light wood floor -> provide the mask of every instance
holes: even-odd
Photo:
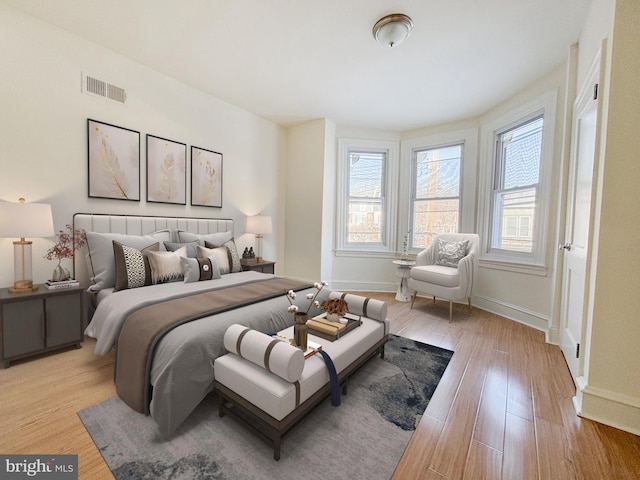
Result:
[[[438,302],[434,307],[428,299],[418,299],[412,311],[407,303],[395,302],[393,294],[368,294],[388,301],[393,333],[453,350],[454,355],[394,475],[393,479],[550,479],[640,479],[640,437],[576,417],[572,405],[573,385],[559,348],[545,344],[542,333],[503,318],[475,309],[470,317],[463,306],[454,309],[454,322],[448,323],[448,304]],[[112,379],[113,357],[93,357],[93,340],[87,339],[81,348],[20,362],[0,372],[0,454],[79,454],[79,479],[106,479],[113,477],[76,414],[79,410],[115,395]]]

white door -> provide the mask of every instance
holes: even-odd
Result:
[[[594,178],[599,126],[598,117],[598,89],[600,66],[600,61],[596,61],[584,87],[579,94],[574,105],[573,117],[572,142],[569,172],[569,186],[567,194],[567,219],[565,231],[565,243],[560,245],[564,252],[561,309],[561,347],[574,380],[581,375],[581,358],[580,348],[583,341],[586,323],[589,262],[592,235],[591,228],[595,192]]]

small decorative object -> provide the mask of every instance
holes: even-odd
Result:
[[[348,310],[348,306],[346,301],[342,298],[331,298],[326,300],[321,304],[321,308],[327,312],[327,319],[335,322],[339,322],[340,318],[344,316]]]
[[[327,282],[323,281],[314,283],[315,292],[306,294],[306,299],[309,300],[309,304],[305,312],[300,311],[299,307],[292,302],[296,299],[296,293],[292,290],[289,291],[286,296],[290,304],[287,311],[294,314],[294,344],[304,352],[307,350],[307,344],[308,328],[306,324],[308,319],[308,313],[312,306],[319,308],[320,305],[316,298],[319,293],[327,284]]]
[[[58,241],[54,246],[49,249],[44,257],[49,260],[58,259],[58,263],[53,272],[51,280],[55,282],[68,280],[71,276],[69,270],[62,267],[61,263],[62,259],[73,258],[76,251],[86,244],[85,230],[81,229],[73,229],[72,226],[67,224],[66,227],[67,231],[61,230],[57,235]]]
[[[248,247],[245,247],[244,252],[243,250],[242,258],[245,259],[249,258],[250,256]]]
[[[255,258],[255,253],[253,249],[253,247],[250,247],[248,254],[248,258]]]
[[[410,228],[404,236],[403,245],[402,260],[406,260],[409,258],[408,253],[408,237],[411,231]]]

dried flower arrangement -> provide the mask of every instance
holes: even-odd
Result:
[[[319,303],[316,299],[317,296],[324,287],[328,285],[328,283],[324,281],[314,283],[314,288],[317,290],[313,293],[308,293],[305,298],[311,301],[310,302],[305,312],[307,315],[311,307],[311,306],[320,307]],[[296,299],[296,292],[290,289],[286,296],[289,301],[290,305],[287,311],[294,314],[299,312],[301,309],[292,302]]]
[[[74,257],[76,251],[86,244],[86,240],[85,231],[82,229],[73,229],[71,225],[67,224],[66,226],[67,232],[61,229],[57,235],[58,241],[54,246],[49,249],[44,257],[48,260],[58,259],[58,263],[63,259]]]

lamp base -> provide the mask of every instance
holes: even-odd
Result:
[[[256,262],[259,263],[264,263],[264,261],[263,257],[256,257]]]
[[[39,290],[39,286],[37,285],[34,286],[32,280],[24,280],[20,281],[15,281],[13,287],[8,288],[9,293],[25,293],[34,292]]]

